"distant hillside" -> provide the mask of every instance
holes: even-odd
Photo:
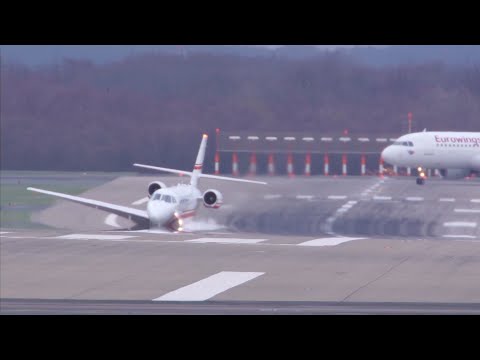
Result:
[[[440,62],[450,65],[456,65],[469,66],[475,64],[480,64],[480,46],[476,45],[398,45],[382,48],[369,47],[369,48],[358,47],[350,49],[341,50],[341,52],[350,55],[352,59],[369,65],[378,66],[384,66],[406,64],[419,64],[433,62]]]
[[[254,57],[281,58],[293,60],[300,60],[309,59],[321,56],[330,50],[326,50],[313,45],[285,45],[273,50],[265,47],[246,45],[0,45],[2,60],[8,63],[19,63],[31,66],[59,64],[66,58],[76,60],[87,60],[97,64],[102,64],[121,61],[127,57],[148,53],[181,54],[185,56],[199,53],[243,56],[248,57]],[[449,65],[465,65],[480,64],[480,46],[476,45],[393,45],[395,46],[377,47],[370,46],[366,47],[340,48],[334,51],[351,58],[351,60],[373,66],[384,66],[404,64],[417,64],[437,62],[442,62]]]
[[[192,164],[192,155],[197,152],[199,134],[210,133],[218,127],[225,131],[260,131],[339,132],[347,128],[352,133],[401,133],[405,131],[406,113],[414,113],[414,129],[479,131],[480,122],[480,67],[463,68],[431,64],[381,68],[356,64],[335,52],[300,61],[288,60],[271,52],[272,58],[193,53],[184,57],[178,54],[152,54],[136,55],[114,63],[96,64],[90,61],[66,60],[54,65],[31,68],[21,65],[2,63],[0,78],[0,146],[0,169],[98,170],[111,171],[131,170],[134,161],[188,169]],[[210,144],[208,158],[212,160],[214,147]]]
[[[102,64],[124,60],[126,57],[150,53],[171,54],[181,54],[187,56],[192,53],[225,54],[244,56],[271,56],[271,51],[265,48],[251,46],[231,45],[0,45],[2,56],[6,62],[13,63],[18,63],[31,66],[57,64],[62,62],[64,58],[75,60],[88,60],[96,64]]]

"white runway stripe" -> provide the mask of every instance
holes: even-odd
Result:
[[[345,199],[348,197],[346,196],[340,196],[332,195],[327,197],[329,198],[327,199],[336,200],[340,200]]]
[[[393,198],[389,196],[374,196],[373,199],[376,200],[390,200]]]
[[[126,230],[121,232],[130,233],[141,233],[158,234],[175,235],[179,235],[176,233],[174,233],[170,231],[161,229],[145,229],[141,230]],[[117,232],[119,231],[114,231]]]
[[[117,223],[117,220],[118,216],[114,214],[109,214],[105,219],[104,223],[107,225],[118,228],[121,226]]]
[[[140,205],[144,203],[148,202],[149,198],[148,200],[148,197],[144,197],[146,198],[143,198],[133,202],[132,205]]]
[[[229,289],[242,284],[264,274],[264,272],[235,272],[223,271],[199,281],[176,290],[154,299],[152,301],[204,301],[213,297]]]
[[[476,239],[476,237],[475,236],[467,235],[444,235],[441,237],[448,238],[461,238]]]
[[[186,242],[199,243],[213,243],[232,244],[255,244],[267,240],[265,239],[248,239],[228,238],[198,238],[200,239],[186,240]]]
[[[343,243],[356,240],[361,240],[366,238],[360,238],[338,237],[333,237],[331,238],[324,238],[316,239],[305,242],[298,244],[298,246],[334,246]]]
[[[406,200],[409,201],[422,201],[425,199],[422,197],[407,197]]]
[[[305,199],[310,200],[314,198],[314,196],[312,195],[298,195],[297,194],[296,199]]]
[[[480,213],[480,209],[454,209],[454,212],[459,213]]]
[[[473,228],[477,227],[477,223],[473,222],[447,222],[443,224],[443,225],[447,227],[468,227]]]
[[[480,203],[480,199],[472,199],[471,202],[476,203]]]
[[[68,234],[70,235],[65,235],[56,237],[56,238],[63,239],[82,240],[86,240],[90,239],[95,240],[120,240],[124,239],[133,238],[137,236],[116,235],[91,234]]]
[[[1,230],[0,235],[3,234],[7,234],[11,232],[9,232],[2,231]]]
[[[455,199],[453,198],[440,198],[439,201],[442,202],[455,202]]]
[[[274,195],[268,194],[270,195],[265,195],[264,198],[266,200],[276,199],[284,197],[282,196],[284,195],[276,194],[272,194]]]

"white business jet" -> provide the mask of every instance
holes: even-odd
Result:
[[[151,228],[165,228],[175,231],[183,231],[183,219],[194,216],[197,209],[202,202],[206,208],[218,209],[223,204],[223,196],[218,190],[209,189],[202,193],[197,187],[199,178],[207,178],[257,184],[268,184],[264,182],[203,174],[202,169],[208,136],[204,133],[201,143],[194,168],[192,172],[138,164],[134,164],[134,166],[184,175],[191,176],[190,184],[180,184],[170,187],[159,181],[150,183],[147,190],[149,197],[146,211],[76,196],[29,187],[27,190],[54,196],[101,210],[129,219],[140,225],[147,226]]]
[[[416,180],[417,184],[424,185],[426,177],[425,169],[439,169],[442,176],[446,178],[459,178],[467,176],[473,172],[480,171],[480,132],[431,132],[424,130],[423,132],[413,133],[401,136],[392,144],[383,150],[381,156],[387,163],[398,166],[416,168],[418,169],[418,176]]]

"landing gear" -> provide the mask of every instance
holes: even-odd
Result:
[[[419,174],[416,180],[416,184],[419,185],[424,185],[425,183],[426,176],[425,171],[421,168],[423,167],[418,167],[418,169],[417,169]]]
[[[425,181],[426,180],[422,177],[417,177],[416,182],[417,185],[424,185]]]

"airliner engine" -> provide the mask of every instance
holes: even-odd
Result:
[[[477,170],[475,171],[480,171],[480,154],[474,156],[471,162],[472,165],[472,169]]]
[[[156,191],[163,188],[166,188],[166,186],[163,182],[157,181],[153,182],[148,185],[148,193],[149,197]]]
[[[223,198],[222,194],[218,191],[216,190],[210,189],[206,191],[205,191],[203,195],[203,198],[204,206],[208,208],[213,208],[217,209],[221,206],[223,202]]]

